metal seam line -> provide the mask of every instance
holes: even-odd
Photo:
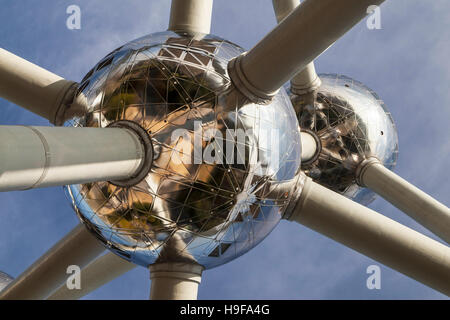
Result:
[[[31,130],[38,136],[42,143],[44,148],[45,156],[45,161],[43,170],[41,175],[39,179],[32,185],[24,190],[29,190],[34,188],[40,184],[45,178],[49,169],[51,161],[51,157],[50,148],[48,143],[44,136],[41,132],[35,128],[31,126],[23,126]]]

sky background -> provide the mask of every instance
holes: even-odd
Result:
[[[450,2],[446,0],[389,0],[381,6],[382,30],[369,30],[364,20],[315,61],[318,73],[337,73],[347,75],[364,83],[380,95],[392,114],[398,128],[400,152],[396,172],[449,207],[450,177],[447,169],[450,163],[450,61]],[[395,271],[298,224],[282,221],[274,231],[258,246],[245,255],[223,266],[204,272],[198,299],[446,299],[443,295]],[[0,0],[0,46],[67,79],[78,81],[106,54],[125,43],[143,35],[168,29],[170,0],[92,0],[74,1]],[[0,193],[0,270],[16,277],[76,225],[78,220],[63,192],[62,187],[18,192]],[[250,49],[276,25],[271,0],[214,0],[212,33]],[[137,268],[88,295],[86,299],[148,299],[150,282],[148,271],[141,267]],[[48,121],[39,117],[0,98],[0,125],[48,125]],[[379,198],[371,204],[371,208],[436,239],[433,235],[384,200]],[[79,5],[82,13],[81,30],[67,30],[66,25],[66,8],[72,4]],[[381,266],[381,290],[369,290],[366,286],[366,268],[373,264]]]

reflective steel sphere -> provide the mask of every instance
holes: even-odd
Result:
[[[377,94],[363,84],[348,77],[334,74],[321,74],[322,85],[314,95],[300,95],[291,94],[291,100],[298,116],[299,123],[302,130],[307,130],[317,137],[320,145],[318,155],[311,161],[302,163],[302,170],[315,181],[362,204],[369,204],[374,198],[375,194],[368,189],[358,185],[356,179],[357,170],[362,161],[370,157],[377,157],[387,168],[392,169],[396,164],[398,153],[398,141],[397,132],[392,117]]]
[[[1,291],[9,285],[14,279],[12,277],[7,274],[0,271],[0,291]]]
[[[278,223],[291,197],[291,190],[280,192],[279,184],[294,181],[300,168],[300,135],[297,119],[287,95],[283,89],[268,106],[253,104],[239,94],[230,81],[227,70],[227,62],[244,51],[237,45],[211,35],[189,35],[170,32],[151,34],[131,42],[109,54],[83,79],[79,92],[87,101],[89,108],[84,114],[69,121],[65,125],[96,127],[105,127],[121,120],[133,121],[147,131],[152,140],[154,155],[152,168],[145,178],[135,185],[122,187],[109,181],[67,186],[67,190],[78,215],[87,226],[107,247],[128,260],[146,267],[157,262],[192,262],[211,268],[225,263],[243,254],[263,240]]]

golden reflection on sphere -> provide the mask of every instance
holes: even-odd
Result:
[[[189,35],[170,32],[149,35],[131,42],[111,53],[95,66],[82,81],[79,93],[87,100],[89,108],[86,113],[69,121],[64,125],[96,127],[105,127],[117,121],[126,120],[139,124],[151,137],[154,150],[154,158],[151,170],[145,178],[136,185],[121,187],[109,182],[98,182],[66,187],[73,205],[82,222],[112,251],[128,260],[145,267],[157,262],[192,262],[211,268],[225,263],[245,253],[264,239],[279,222],[291,197],[291,192],[280,192],[277,185],[296,179],[300,166],[300,134],[297,119],[284,88],[269,105],[259,105],[251,103],[241,96],[231,83],[227,70],[227,62],[244,51],[237,45],[211,35]],[[243,139],[237,137],[238,129],[246,133]]]

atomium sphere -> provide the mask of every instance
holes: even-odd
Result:
[[[14,279],[12,277],[5,273],[0,271],[0,291],[1,291],[9,285]]]
[[[131,42],[109,54],[88,73],[80,85],[79,95],[83,95],[89,107],[85,113],[70,120],[64,125],[94,127],[105,127],[119,121],[131,121],[141,126],[151,138],[154,152],[152,167],[144,179],[134,185],[122,186],[112,182],[100,182],[68,186],[67,190],[79,218],[109,249],[128,260],[143,266],[161,262],[193,262],[209,268],[223,264],[245,253],[265,238],[278,223],[290,201],[292,190],[279,188],[286,183],[295,182],[300,168],[300,133],[295,113],[284,89],[267,105],[253,104],[243,97],[230,81],[227,70],[227,62],[244,51],[236,45],[212,35],[190,35],[170,32],[149,35]]]
[[[370,157],[378,158],[387,168],[391,169],[395,166],[398,155],[398,141],[397,132],[392,117],[377,94],[363,84],[348,77],[334,74],[321,74],[322,84],[314,97],[291,94],[291,100],[298,116],[301,129],[314,135],[320,146],[319,151],[312,160],[302,162],[302,170],[315,181],[330,189],[342,194],[355,201],[366,205],[373,201],[375,194],[368,189],[358,185],[356,177],[358,166],[366,159]]]

